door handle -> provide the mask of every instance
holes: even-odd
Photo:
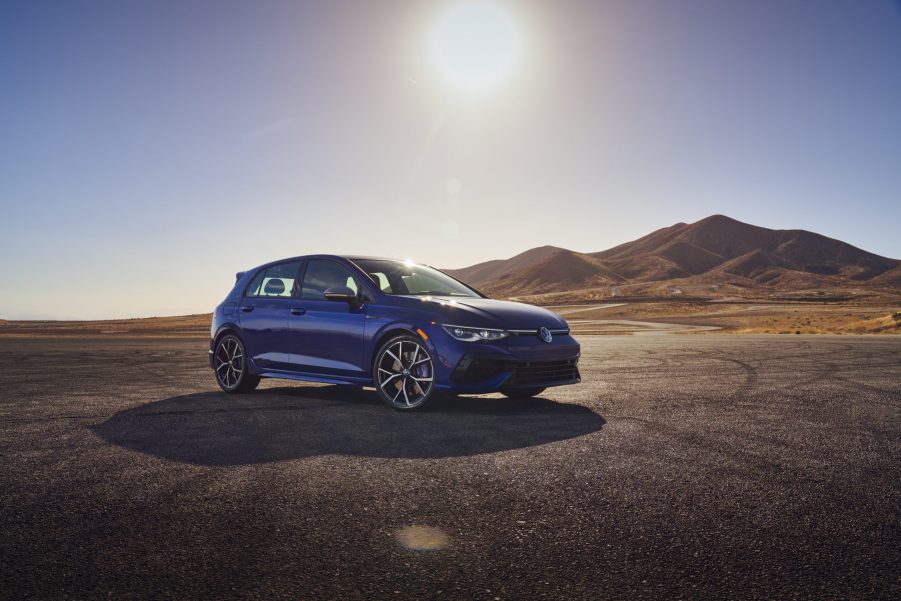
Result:
[[[291,308],[291,310],[290,311],[292,315],[304,315],[306,311],[304,308]]]
[[[245,305],[240,307],[243,312],[251,312],[254,310],[254,306],[250,305]]]

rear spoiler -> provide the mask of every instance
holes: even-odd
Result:
[[[246,272],[247,271],[241,271],[243,272],[238,272],[235,274],[236,282],[237,283],[240,279]]]

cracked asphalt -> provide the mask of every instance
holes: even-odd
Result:
[[[661,335],[583,337],[582,385],[551,389],[539,399],[521,403],[491,396],[442,399],[417,414],[398,413],[379,403],[373,391],[270,380],[249,396],[219,394],[207,363],[205,339],[0,339],[0,598],[24,598],[561,599],[868,599],[901,597],[901,337],[854,337]]]

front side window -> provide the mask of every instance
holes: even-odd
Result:
[[[301,295],[301,299],[318,300],[326,300],[324,294],[329,288],[340,287],[347,287],[357,293],[359,289],[358,285],[352,274],[341,265],[333,261],[325,260],[310,260],[304,274]]]
[[[294,289],[300,265],[299,260],[271,266],[260,272],[251,282],[247,289],[246,295],[254,297],[291,297]]]
[[[378,285],[380,290],[388,294],[392,294],[393,292],[389,281],[385,273],[380,271],[369,273],[369,274]]]

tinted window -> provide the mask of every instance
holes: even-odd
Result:
[[[381,291],[391,295],[392,289],[389,281],[386,274],[381,271],[369,273],[369,274],[378,285]]]
[[[303,281],[301,298],[315,300],[325,300],[324,292],[330,288],[344,286],[348,287],[356,293],[358,289],[357,283],[349,271],[334,261],[322,260],[312,260],[308,262]]]
[[[274,265],[260,272],[252,281],[247,290],[247,296],[270,297],[291,297],[293,292],[300,263],[300,261]]]

